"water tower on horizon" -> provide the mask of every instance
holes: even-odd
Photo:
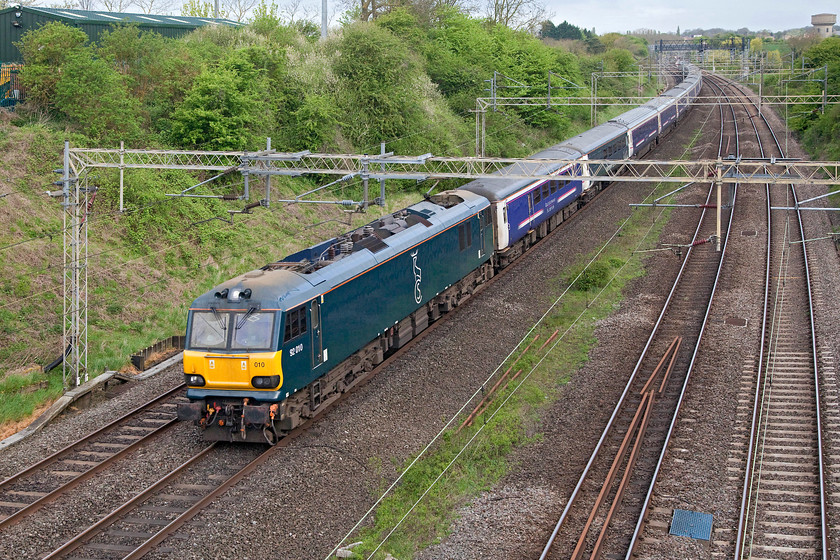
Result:
[[[815,29],[818,35],[822,39],[834,35],[834,26],[836,22],[836,14],[825,13],[821,14],[812,15],[811,22]]]

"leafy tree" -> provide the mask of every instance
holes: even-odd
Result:
[[[840,37],[829,37],[814,45],[807,49],[805,53],[806,58],[812,67],[818,67],[823,65],[840,63]]]
[[[624,35],[616,33],[609,33],[598,37],[606,50],[619,49],[627,51],[637,57],[646,57],[648,52],[647,45],[647,41],[643,38],[630,35]]]
[[[339,48],[339,53],[334,66],[336,73],[342,81],[344,91],[338,100],[347,119],[348,129],[344,133],[358,145],[376,145],[382,140],[402,136],[408,131],[408,123],[412,114],[417,112],[416,94],[411,85],[419,77],[422,67],[416,57],[411,55],[404,44],[387,30],[377,26],[366,24],[357,24],[345,30]]]
[[[635,69],[635,62],[632,55],[629,51],[621,49],[609,49],[604,55],[604,70],[610,72],[629,72]]]
[[[767,56],[766,61],[769,68],[781,68],[782,64],[781,53],[777,50],[772,50],[767,52]]]
[[[61,69],[68,58],[85,50],[85,44],[88,40],[87,35],[79,29],[57,22],[50,22],[41,27],[24,33],[20,41],[16,45],[23,55],[24,67],[20,76],[27,89],[27,102],[44,109],[51,108],[56,84],[61,75]]]
[[[210,18],[214,17],[215,7],[215,2],[198,0],[188,0],[181,6],[181,15],[185,16]],[[224,6],[220,5],[219,13],[218,17],[223,18],[229,17]]]
[[[182,103],[175,110],[172,117],[171,137],[177,144],[196,148],[218,150],[239,150],[253,146],[256,136],[255,131],[263,118],[262,105],[264,88],[263,73],[244,60],[237,61],[229,60],[215,68],[206,69],[197,77],[193,86]]]
[[[804,143],[811,153],[820,159],[837,161],[840,157],[840,105],[832,105],[828,111],[814,120],[804,134]]]
[[[130,96],[121,76],[111,64],[86,50],[78,50],[69,55],[63,65],[59,80],[55,84],[54,107],[69,118],[74,125],[92,139],[113,144],[120,140],[133,141],[139,136],[140,126],[139,104],[136,98]]]
[[[330,144],[334,138],[337,130],[340,125],[340,113],[334,101],[326,96],[315,94],[307,94],[298,108],[293,112],[294,124],[292,131],[293,149],[303,150],[304,149],[317,150]]]
[[[542,27],[539,35],[541,38],[564,39],[581,40],[585,38],[584,31],[578,27],[571,24],[564,20],[561,24],[556,26],[549,20],[547,20],[542,23]]]
[[[584,40],[587,46],[587,51],[592,54],[597,54],[605,52],[605,46],[598,37],[593,34]]]

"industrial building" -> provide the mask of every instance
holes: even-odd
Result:
[[[90,41],[97,41],[101,34],[115,24],[125,23],[138,25],[141,30],[156,32],[167,37],[178,37],[204,26],[211,25],[227,25],[238,26],[242,24],[233,20],[196,17],[122,13],[14,5],[9,8],[0,11],[0,63],[16,63],[23,62],[21,54],[13,43],[20,41],[22,35],[28,31],[38,28],[49,22],[57,21],[80,29],[86,33]]]

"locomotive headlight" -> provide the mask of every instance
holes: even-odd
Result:
[[[185,377],[185,383],[189,386],[195,386],[199,387],[204,386],[206,382],[203,376],[194,374],[186,374]]]
[[[252,385],[256,388],[275,388],[280,382],[280,375],[274,375],[272,376],[259,376],[252,378]]]

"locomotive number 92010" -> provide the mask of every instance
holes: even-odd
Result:
[[[289,356],[291,357],[303,351],[304,347],[304,345],[303,344],[299,344],[289,349]]]

